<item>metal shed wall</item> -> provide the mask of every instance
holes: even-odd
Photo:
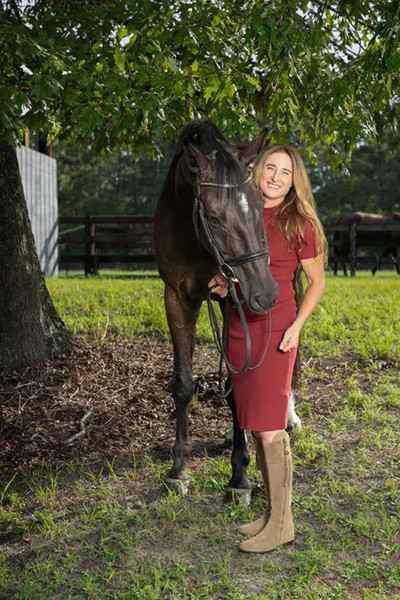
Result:
[[[24,192],[41,267],[47,276],[58,276],[58,212],[57,189],[57,173],[56,160],[48,156],[25,147],[17,148],[17,154]]]

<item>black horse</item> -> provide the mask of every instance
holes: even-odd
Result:
[[[346,263],[349,262],[350,243],[350,226],[354,224],[359,225],[400,225],[400,213],[398,212],[383,214],[376,214],[359,212],[344,213],[335,224],[340,225],[347,225],[349,228],[347,231],[335,231],[333,240],[340,243],[334,247],[334,253],[335,258],[334,267],[334,275],[337,275],[339,265],[341,262],[343,269],[343,274],[347,277],[347,270]],[[361,246],[364,244],[371,245],[376,244],[384,247],[381,252],[376,254],[376,262],[372,270],[372,275],[375,275],[383,258],[390,256],[394,262],[397,273],[400,275],[400,231],[370,231],[357,231],[357,241]]]
[[[270,273],[262,215],[263,197],[252,178],[252,166],[263,147],[266,136],[265,131],[248,146],[234,147],[211,122],[200,120],[189,123],[182,131],[177,151],[173,159],[156,208],[154,224],[154,242],[160,274],[165,283],[165,307],[174,349],[174,370],[172,380],[172,393],[176,406],[176,440],[173,450],[173,465],[166,478],[167,486],[183,494],[187,492],[189,480],[186,470],[186,463],[190,450],[187,422],[188,407],[194,391],[192,367],[196,325],[202,301],[208,297],[208,283],[219,270],[232,275],[238,280],[242,297],[247,308],[255,313],[265,313],[276,303],[277,286]],[[232,412],[234,427],[234,443],[232,455],[232,476],[226,493],[249,498],[250,487],[246,474],[249,459],[244,432],[238,425],[233,394],[229,393],[228,402]]]

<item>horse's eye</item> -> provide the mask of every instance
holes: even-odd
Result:
[[[219,226],[219,222],[217,218],[213,217],[210,217],[208,220],[210,225],[214,226],[215,227]]]

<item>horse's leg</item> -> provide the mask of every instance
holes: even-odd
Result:
[[[334,263],[334,267],[333,272],[334,276],[337,276],[338,268],[338,262],[335,261]]]
[[[375,256],[376,260],[375,264],[372,269],[372,275],[374,276],[376,273],[378,269],[379,265],[379,257],[378,253],[375,253]]]
[[[250,456],[247,447],[247,439],[245,430],[241,429],[239,426],[233,391],[231,390],[227,397],[227,402],[231,410],[233,421],[233,439],[230,439],[230,431],[227,435],[225,441],[229,449],[232,449],[231,459],[232,471],[232,475],[225,492],[225,501],[229,501],[233,498],[240,498],[244,503],[249,504],[251,497],[251,488],[246,473],[248,465],[250,461]],[[225,303],[221,298],[217,298],[222,315],[224,315]],[[225,385],[225,391],[231,382],[228,380]]]
[[[290,392],[289,401],[288,413],[287,422],[287,429],[291,429],[295,427],[299,428],[300,430],[302,426],[301,421],[295,410],[294,396],[292,392]]]
[[[233,391],[231,391],[227,398],[227,401],[232,413],[233,421],[233,448],[231,457],[232,471],[232,475],[225,492],[225,500],[228,501],[234,498],[238,498],[247,504],[251,501],[251,488],[246,473],[250,458],[247,448],[245,431],[239,427]]]
[[[343,272],[344,276],[348,277],[347,276],[347,270],[346,263],[344,260],[343,265]]]
[[[176,439],[173,450],[173,466],[166,476],[166,486],[182,494],[186,494],[188,490],[189,480],[186,470],[186,463],[190,450],[187,419],[188,415],[188,407],[193,395],[192,359],[195,343],[195,329],[202,301],[188,302],[185,307],[176,292],[166,284],[165,289],[165,306],[174,349],[174,368],[172,380],[172,395],[176,405]]]
[[[397,274],[400,274],[399,271],[399,249],[395,247],[389,249],[390,256],[395,266]]]

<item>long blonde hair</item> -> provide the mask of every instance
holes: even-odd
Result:
[[[328,252],[328,246],[321,223],[318,217],[310,182],[301,157],[297,150],[290,145],[282,144],[272,144],[259,157],[253,169],[253,177],[257,185],[259,184],[266,160],[272,154],[278,152],[286,153],[291,159],[293,170],[293,184],[282,203],[278,205],[275,213],[276,225],[284,234],[290,248],[292,248],[295,240],[299,240],[302,246],[305,240],[304,236],[306,220],[310,221],[313,227],[315,235],[316,255],[323,254],[325,265],[327,264]]]

